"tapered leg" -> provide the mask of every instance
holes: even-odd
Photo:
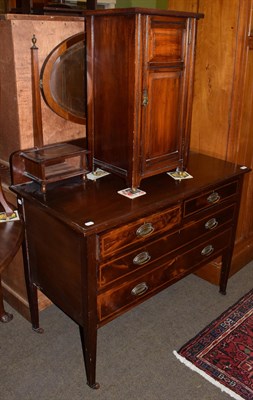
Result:
[[[83,353],[86,372],[87,380],[87,384],[93,389],[99,389],[100,385],[96,381],[96,362],[97,340],[97,331],[96,327],[83,328],[82,326],[79,326]]]
[[[3,295],[1,281],[1,274],[0,276],[0,321],[4,323],[6,323],[12,320],[13,319],[13,315],[11,314],[6,312],[4,308],[3,299]]]
[[[37,288],[35,285],[32,281],[31,271],[28,259],[26,243],[25,240],[22,245],[23,254],[24,268],[26,284],[28,300],[29,304],[31,318],[32,328],[35,332],[39,333],[43,333],[44,332],[43,328],[39,328],[39,319],[38,298]]]
[[[27,287],[29,303],[31,319],[32,327],[33,330],[38,333],[44,333],[44,329],[39,326],[39,316],[38,301],[38,297],[37,288],[34,284],[30,284],[32,285],[28,288]]]
[[[232,256],[231,257],[232,251],[226,251],[222,256],[222,265],[220,279],[220,293],[224,295],[226,295],[227,282],[228,282],[229,275],[231,262]]]
[[[97,296],[96,253],[97,239],[95,234],[87,237],[87,247],[83,246],[79,246],[82,250],[82,264],[87,266],[87,268],[82,268],[82,296],[83,308],[82,310],[83,320],[81,325],[79,325],[83,353],[87,379],[87,384],[94,389],[98,389],[99,385],[96,381],[96,364],[97,342],[97,324],[98,320],[97,311]]]

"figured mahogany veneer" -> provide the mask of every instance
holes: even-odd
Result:
[[[165,173],[144,180],[141,187],[147,194],[132,200],[116,193],[125,185],[124,179],[110,174],[95,181],[84,181],[79,177],[50,185],[45,195],[37,182],[27,182],[21,171],[19,176],[19,160],[13,155],[12,162],[14,184],[11,189],[17,194],[20,210],[25,222],[27,251],[26,274],[28,278],[28,291],[33,329],[39,330],[37,287],[79,325],[83,341],[83,350],[89,387],[97,388],[96,377],[96,345],[97,329],[104,324],[140,303],[219,256],[223,259],[220,280],[220,291],[225,294],[233,248],[244,174],[248,169],[220,160],[198,154],[190,154],[189,171],[193,179],[175,181]]]

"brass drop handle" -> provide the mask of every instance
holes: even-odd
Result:
[[[133,263],[137,265],[142,265],[147,263],[151,258],[151,257],[148,252],[144,251],[146,252],[142,252],[135,256],[133,260]]]
[[[213,246],[212,245],[208,245],[202,249],[201,254],[201,255],[206,256],[208,256],[212,254],[214,250]]]
[[[142,282],[138,284],[131,290],[131,294],[134,296],[138,296],[142,295],[148,290],[148,286],[146,282]]]
[[[144,237],[151,234],[154,230],[154,228],[152,224],[153,223],[145,223],[139,227],[136,231],[136,236],[140,237]]]
[[[208,203],[212,203],[210,204],[217,203],[220,199],[221,197],[220,196],[217,192],[214,192],[210,194],[207,198]]]
[[[218,225],[218,221],[214,218],[212,218],[205,223],[205,228],[209,230],[211,230],[217,227]]]

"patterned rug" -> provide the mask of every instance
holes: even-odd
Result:
[[[230,308],[181,348],[178,352],[174,351],[174,353],[179,360],[198,373],[235,399],[253,400],[253,290],[252,290]]]

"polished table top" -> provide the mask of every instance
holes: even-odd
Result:
[[[165,173],[142,180],[140,189],[147,193],[134,199],[129,199],[119,194],[118,191],[126,188],[125,181],[120,177],[110,174],[94,181],[90,180],[83,182],[81,178],[75,178],[58,183],[49,185],[46,194],[42,193],[38,184],[33,182],[12,187],[16,193],[29,200],[38,202],[47,208],[47,212],[52,214],[57,218],[72,226],[74,230],[82,231],[85,236],[126,222],[132,218],[137,218],[144,213],[152,211],[154,207],[158,210],[184,199],[205,188],[213,186],[246,172],[248,168],[201,154],[191,153],[189,159],[187,170],[194,178],[191,179],[176,181]],[[92,220],[92,225],[84,225]]]

